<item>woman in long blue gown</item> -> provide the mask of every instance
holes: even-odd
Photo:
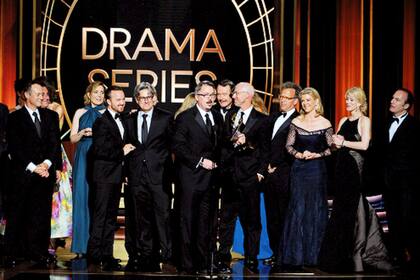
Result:
[[[332,142],[333,129],[330,122],[322,116],[323,109],[320,97],[317,91],[312,88],[305,88],[299,95],[302,107],[300,116],[294,119],[291,124],[286,147],[289,153],[295,157],[291,172],[290,199],[285,221],[285,225],[282,239],[283,249],[281,256],[281,262],[283,266],[300,270],[304,266],[315,266],[318,262],[318,255],[328,217],[327,194],[327,172],[324,157],[331,154],[329,147]]]
[[[77,258],[85,255],[87,251],[87,244],[89,237],[89,218],[88,195],[89,191],[88,176],[88,152],[92,142],[92,126],[95,121],[101,114],[105,108],[104,104],[104,95],[105,87],[102,82],[92,82],[87,88],[84,97],[84,101],[85,107],[78,109],[75,114],[73,119],[70,139],[72,143],[78,143],[75,155],[73,170],[73,229],[71,251],[77,254]]]

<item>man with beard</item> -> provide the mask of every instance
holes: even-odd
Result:
[[[217,106],[219,110],[223,117],[224,122],[225,120],[226,114],[231,110],[237,107],[233,106],[233,102],[232,95],[235,87],[234,83],[231,80],[225,79],[218,84],[216,89],[217,95]]]
[[[121,114],[124,110],[125,104],[125,95],[121,87],[115,86],[111,86],[107,91],[105,96],[108,107],[101,117],[96,120],[92,128],[92,134],[93,140],[91,149],[94,160],[93,165],[93,187],[90,194],[92,194],[90,235],[88,243],[88,259],[89,263],[101,265],[103,270],[114,270],[119,268],[118,260],[113,257],[113,252],[114,232],[116,228],[118,209],[123,178],[123,168],[125,156],[136,148],[130,144],[125,144],[126,137],[125,128],[121,118]]]
[[[195,273],[206,274],[212,269],[209,256],[211,240],[212,222],[212,213],[215,207],[215,200],[214,177],[218,167],[220,148],[220,139],[222,128],[222,117],[218,112],[212,109],[216,96],[214,85],[211,81],[202,81],[196,86],[195,93],[196,105],[178,115],[176,119],[175,131],[173,139],[173,146],[180,185],[180,200],[181,256],[181,272],[188,274]]]

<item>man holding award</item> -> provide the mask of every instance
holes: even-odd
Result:
[[[259,247],[261,229],[260,212],[260,191],[259,184],[264,178],[262,174],[267,167],[267,162],[268,154],[267,149],[269,146],[267,142],[267,117],[253,108],[252,104],[252,100],[255,90],[251,84],[242,82],[236,85],[233,95],[234,101],[239,110],[235,111],[230,111],[226,117],[225,130],[225,145],[223,153],[225,164],[229,164],[234,178],[234,184],[238,194],[237,200],[231,212],[224,211],[228,216],[221,217],[223,221],[235,220],[238,215],[244,231],[244,243],[245,265],[251,272],[258,273],[258,265],[257,258]]]

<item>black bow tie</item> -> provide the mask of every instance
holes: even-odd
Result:
[[[121,115],[118,113],[116,113],[114,118],[116,119],[121,118]]]
[[[391,125],[393,122],[397,122],[395,123],[399,124],[399,118],[397,117],[393,117],[391,120]]]
[[[283,116],[285,118],[287,114],[287,112],[280,112],[280,116]]]
[[[228,111],[228,108],[224,107],[221,108],[224,114],[225,113]]]

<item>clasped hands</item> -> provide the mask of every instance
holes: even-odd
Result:
[[[345,139],[344,138],[342,135],[341,135],[336,134],[332,135],[333,144],[338,148],[341,148]]]
[[[37,165],[33,172],[37,174],[41,177],[44,178],[48,178],[49,176],[49,165],[46,163],[44,162]],[[56,172],[56,183],[58,183],[61,179],[61,173],[58,169]]]
[[[298,152],[295,156],[297,159],[308,160],[318,158],[320,157],[320,154],[318,153],[316,153],[305,150],[303,153]]]

